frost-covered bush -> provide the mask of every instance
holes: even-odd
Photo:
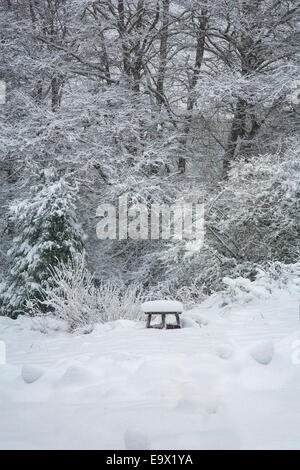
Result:
[[[85,266],[84,256],[74,257],[67,263],[63,263],[51,269],[51,287],[42,290],[42,294],[44,298],[43,306],[51,312],[50,316],[60,320],[66,323],[69,331],[83,330],[87,332],[91,331],[96,323],[103,323],[120,319],[138,320],[141,316],[141,312],[140,307],[143,299],[137,288],[133,287],[123,288],[119,287],[110,283],[96,285],[93,277]],[[40,315],[39,308],[35,307],[35,313],[38,318]]]
[[[236,255],[237,261],[249,261],[255,263],[274,261],[280,261],[284,263],[290,263],[295,262],[300,251],[300,145],[283,153],[279,153],[275,155],[262,155],[247,161],[241,160],[233,165],[223,199],[215,211],[222,210],[224,215],[220,216],[215,213],[215,222],[218,233],[228,239],[229,246]]]
[[[234,163],[228,180],[217,190],[205,194],[205,243],[199,250],[190,251],[185,241],[174,243],[161,253],[161,259],[165,267],[166,277],[171,280],[170,288],[175,295],[182,288],[191,288],[199,297],[224,288],[223,278],[242,278],[244,283],[256,279],[258,266],[265,268],[277,262],[285,264],[295,263],[299,259],[300,247],[300,145],[294,142],[289,150],[273,155],[262,155],[248,160],[240,160]]]
[[[75,211],[76,189],[69,184],[65,178],[58,178],[56,172],[49,169],[41,172],[37,185],[32,188],[30,196],[10,206],[10,220],[18,234],[13,241],[12,247],[8,253],[8,257],[10,261],[10,269],[8,279],[2,285],[0,296],[0,315],[8,316],[15,318],[20,314],[29,313],[29,302],[37,302],[42,300],[40,292],[52,283],[49,274],[49,266],[53,267],[62,262],[66,262],[73,255],[83,251],[83,235],[77,221]],[[40,309],[44,306],[40,302]]]
[[[57,266],[51,267],[50,272],[50,284],[45,288],[41,288],[41,297],[43,297],[43,307],[50,312],[51,317],[64,321],[67,325],[69,330],[74,330],[88,325],[92,325],[99,320],[96,291],[92,277],[85,267],[84,256],[78,256],[71,259],[66,263],[62,263]],[[40,317],[40,312],[39,305],[35,305],[33,309],[36,317]]]
[[[169,284],[169,292],[176,296],[182,292],[189,292],[189,296],[190,300],[178,297],[178,300],[182,300],[185,303],[190,303],[191,300],[195,302],[201,301],[206,297],[216,291],[220,291],[224,288],[223,279],[225,276],[234,277],[243,276],[252,278],[255,274],[255,270],[253,264],[249,263],[238,263],[234,257],[227,257],[224,253],[220,252],[213,246],[214,241],[208,233],[207,239],[202,249],[190,256],[186,256],[183,243],[180,249],[179,257],[175,260],[171,257],[169,251],[163,254],[165,262],[166,276],[170,278],[173,282]]]
[[[294,291],[298,290],[300,294],[300,262],[290,265],[285,265],[276,261],[276,263],[272,263],[265,269],[257,268],[257,273],[255,281],[240,277],[234,279],[224,278],[223,282],[227,287],[223,294],[224,303],[228,304],[233,302],[244,303],[250,302],[255,298],[268,298],[275,290],[285,289]]]
[[[139,320],[143,317],[141,310],[141,305],[144,300],[143,294],[139,290],[137,287],[128,287],[124,289],[119,288],[117,285],[109,283],[107,284],[101,284],[97,291],[97,301],[100,313],[101,321],[105,322],[119,320],[117,319]]]

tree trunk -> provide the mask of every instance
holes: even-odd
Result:
[[[188,138],[190,133],[192,122],[193,112],[196,100],[194,93],[194,90],[198,82],[203,61],[205,49],[206,30],[208,22],[207,11],[206,9],[203,9],[198,19],[197,35],[196,52],[195,63],[192,78],[189,84],[188,96],[187,105],[187,112],[186,123],[184,129],[184,136],[182,140],[182,146],[184,150],[187,146]],[[179,160],[178,166],[180,173],[185,173],[186,169],[186,160],[183,156]]]
[[[158,73],[157,86],[157,101],[160,109],[164,101],[164,87],[166,71],[167,63],[168,48],[169,30],[169,16],[170,0],[163,0],[162,24],[162,28],[160,34],[160,55],[159,53],[160,60]]]

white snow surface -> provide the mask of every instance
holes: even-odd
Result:
[[[0,317],[0,340],[5,341],[7,348],[7,364],[0,367],[0,449],[151,449],[155,450],[168,449],[300,449],[300,366],[292,362],[295,342],[299,341],[299,292],[278,291],[267,299],[257,299],[247,304],[221,308],[221,298],[216,295],[197,308],[183,314],[183,330],[146,330],[144,323],[122,320],[99,326],[89,335],[72,335],[54,330],[48,335],[32,329],[32,320],[23,317],[15,321]]]
[[[156,312],[160,313],[169,312],[173,312],[182,313],[184,309],[183,304],[179,302],[175,301],[170,301],[166,300],[164,301],[153,301],[145,302],[142,306],[142,311],[145,313],[149,313]]]
[[[269,365],[273,359],[274,355],[274,346],[272,342],[262,342],[255,345],[251,348],[250,353],[253,358],[254,359],[259,363],[263,365]]]

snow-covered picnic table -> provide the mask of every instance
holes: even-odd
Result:
[[[142,311],[148,316],[147,323],[147,328],[151,328],[151,324],[152,316],[157,315],[161,315],[162,322],[161,323],[161,328],[165,328],[169,327],[174,328],[181,328],[180,316],[183,311],[183,306],[181,302],[175,301],[163,300],[165,301],[152,301],[142,304]],[[166,315],[175,315],[176,319],[177,325],[173,325],[171,326],[166,324]]]

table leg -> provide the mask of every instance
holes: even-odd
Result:
[[[178,314],[176,314],[177,325],[180,329],[181,328],[180,315]]]
[[[148,314],[147,323],[146,327],[149,328],[150,328],[151,324],[151,320],[152,316],[151,314]]]
[[[162,328],[165,329],[166,327],[166,314],[162,314],[161,317],[162,315]]]

